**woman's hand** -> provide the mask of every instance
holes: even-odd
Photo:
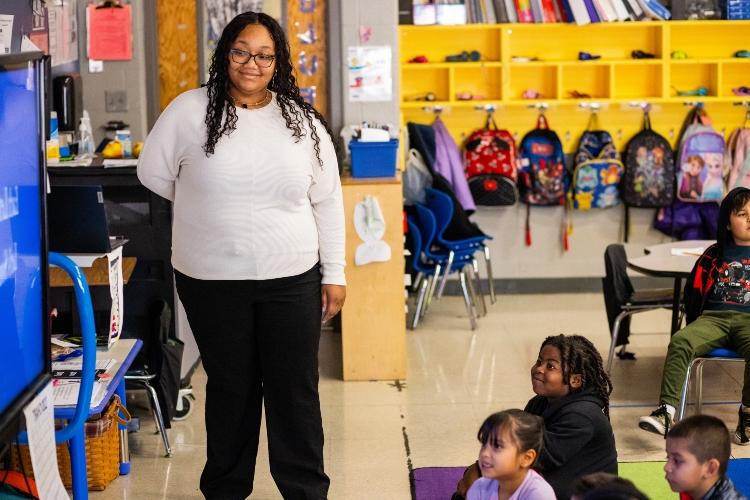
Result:
[[[322,312],[322,322],[324,323],[328,321],[340,311],[344,303],[346,295],[346,287],[339,285],[325,284],[321,286]]]

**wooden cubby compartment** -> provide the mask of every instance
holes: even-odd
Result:
[[[415,57],[422,55],[428,58],[429,63],[441,63],[446,62],[446,56],[458,54],[464,51],[470,52],[476,49],[480,54],[482,62],[499,62],[501,58],[500,49],[500,27],[487,28],[486,25],[466,25],[464,26],[410,26],[402,28],[400,40],[401,44],[399,61],[404,64]]]
[[[576,91],[580,93],[589,95],[590,99],[599,100],[609,98],[609,79],[610,67],[606,64],[600,64],[596,61],[590,61],[586,62],[569,64],[562,66],[562,81],[561,85],[562,99],[578,99],[571,96],[571,92]]]
[[[692,22],[669,22],[670,38],[670,53],[674,51],[684,51],[689,60],[702,59],[723,59],[732,58],[736,51],[749,48],[748,43],[750,36],[750,23],[746,22],[722,21],[707,22],[702,21]]]
[[[533,63],[526,64],[518,63],[510,65],[509,90],[509,94],[508,98],[511,100],[522,100],[524,91],[531,89],[541,93],[541,100],[554,100],[560,98],[557,94],[558,70],[558,65],[535,64]]]
[[[750,59],[738,59],[734,62],[725,62],[721,64],[721,73],[722,77],[719,92],[719,97],[731,97],[739,99],[739,96],[735,96],[731,89],[739,87],[750,87]]]
[[[467,93],[472,95],[479,100],[495,100],[497,101],[501,99],[501,79],[502,69],[499,63],[493,66],[483,65],[478,66],[472,65],[462,66],[458,63],[452,67],[454,74],[454,87],[451,99],[457,99],[456,95],[460,93]]]
[[[679,62],[673,62],[670,69],[671,77],[671,82],[670,95],[673,97],[681,97],[687,100],[700,100],[701,96],[678,96],[676,91],[692,91],[702,86],[708,89],[708,97],[716,97],[718,94],[718,76],[719,78],[718,64],[714,63],[707,63],[691,62],[684,60]]]
[[[450,70],[446,67],[434,67],[427,65],[413,64],[415,65],[403,69],[401,85],[401,90],[402,100],[406,102],[420,102],[426,94],[432,92],[435,96],[437,101],[446,101],[450,100],[449,77]]]
[[[613,99],[645,99],[660,98],[662,94],[662,67],[661,62],[657,62],[652,64],[615,64],[613,71],[614,80],[613,89]]]

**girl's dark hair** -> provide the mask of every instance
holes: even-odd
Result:
[[[551,345],[558,348],[560,352],[564,384],[569,384],[571,374],[579,374],[582,378],[582,384],[578,390],[590,386],[604,405],[604,413],[609,419],[609,397],[612,391],[612,384],[609,376],[604,368],[600,354],[592,343],[584,337],[579,335],[559,335],[546,337],[540,349],[546,346]]]
[[[238,15],[227,24],[223,31],[211,59],[208,81],[206,85],[209,100],[206,113],[207,138],[203,147],[206,157],[214,153],[216,145],[222,135],[230,135],[236,128],[237,117],[235,105],[229,94],[228,60],[231,46],[243,29],[249,25],[262,25],[268,30],[274,42],[276,62],[275,71],[268,88],[274,92],[287,128],[292,132],[295,142],[299,142],[306,134],[303,124],[303,117],[307,123],[314,146],[315,154],[320,166],[322,166],[320,155],[320,138],[313,123],[316,117],[325,128],[337,149],[337,145],[329,126],[323,116],[301,97],[293,71],[289,45],[282,28],[275,19],[264,13],[246,12]]]
[[[717,234],[718,257],[722,257],[727,246],[735,243],[731,232],[729,229],[729,223],[730,215],[739,211],[750,201],[750,189],[742,187],[737,187],[730,191],[721,203],[719,211]]]
[[[507,429],[512,442],[522,453],[533,448],[538,458],[543,446],[543,421],[542,417],[517,409],[509,409],[491,415],[485,419],[478,432],[477,437],[482,445],[495,445],[503,431]]]

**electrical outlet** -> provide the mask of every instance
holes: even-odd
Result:
[[[124,90],[119,90],[117,91],[105,91],[105,108],[107,112],[128,112],[127,99],[127,92]]]

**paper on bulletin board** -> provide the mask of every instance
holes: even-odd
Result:
[[[48,9],[48,30],[49,54],[51,57],[51,66],[57,66],[73,62],[78,61],[78,38],[76,0],[55,0],[46,4]]]
[[[53,411],[54,403],[52,395],[51,382],[38,394],[24,410],[30,454],[39,500],[66,500],[70,499],[62,483],[58,468],[55,441]]]
[[[0,54],[6,54],[10,53],[11,47],[12,35],[12,31],[14,16],[12,15],[6,15],[0,14]]]
[[[98,60],[132,60],[132,13],[130,5],[122,5],[121,7],[99,8],[92,4],[87,7],[88,41],[88,58]]]
[[[351,46],[348,51],[348,74],[349,102],[383,102],[392,101],[392,87],[391,60],[392,48],[388,46]]]
[[[119,247],[108,254],[109,279],[111,300],[112,304],[111,308],[110,325],[108,336],[108,345],[110,345],[119,339],[122,328],[123,294],[122,254],[122,247]]]

